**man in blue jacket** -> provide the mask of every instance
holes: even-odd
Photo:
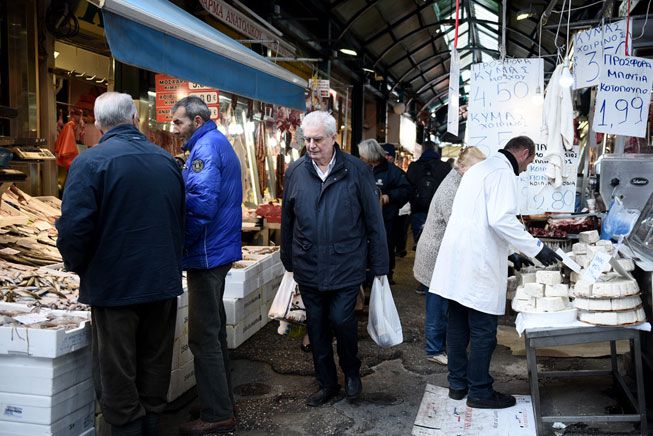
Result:
[[[361,363],[358,357],[357,321],[354,310],[360,285],[365,281],[367,267],[376,277],[388,274],[388,253],[379,196],[372,173],[372,169],[359,159],[341,151],[335,142],[337,121],[328,113],[315,111],[305,116],[302,122],[306,154],[287,168],[283,194],[281,232],[281,259],[286,270],[293,272],[306,308],[308,333],[312,347],[315,372],[321,389],[307,398],[307,405],[315,407],[324,404],[339,393],[340,389],[332,348],[332,339],[335,334],[340,365],[345,377],[345,393],[351,401],[360,395],[362,387],[359,371]]]
[[[194,357],[195,374],[200,405],[200,418],[180,426],[180,435],[198,435],[228,432],[235,430],[234,406],[229,359],[226,337],[226,320],[223,299],[226,276],[233,262],[241,259],[242,201],[242,186],[239,160],[227,138],[217,130],[216,125],[210,118],[210,109],[199,97],[189,96],[178,101],[172,109],[174,132],[187,141],[183,148],[190,153],[182,172],[186,188],[186,225],[183,267],[187,272],[189,296],[189,346]]]
[[[99,403],[106,421],[111,425],[113,435],[158,435],[158,416],[165,408],[171,368],[177,304],[176,296],[182,293],[181,264],[183,237],[184,186],[180,171],[172,156],[146,139],[138,130],[136,108],[130,95],[108,92],[97,97],[94,109],[96,126],[103,134],[98,145],[79,155],[72,163],[64,192],[61,217],[56,224],[59,234],[57,244],[68,270],[76,272],[80,277],[79,301],[91,306],[94,380]]]

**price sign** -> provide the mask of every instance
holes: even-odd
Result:
[[[603,67],[603,54],[624,55],[626,35],[626,20],[616,22],[607,24],[603,26],[576,33],[574,37],[574,54],[573,58],[574,68],[573,67],[575,89],[599,85],[600,73]],[[629,40],[629,47],[632,47],[632,32],[628,34]]]
[[[487,155],[503,147],[514,136],[527,135],[537,143],[541,138],[543,91],[543,59],[507,59],[503,61],[495,61],[471,65],[469,111],[467,125],[467,141],[470,145],[477,146]]]
[[[458,137],[459,125],[459,96],[460,74],[460,62],[459,55],[456,49],[454,47],[451,52],[450,65],[448,101],[447,132],[448,132]]]
[[[598,251],[595,255],[590,263],[583,273],[583,279],[592,283],[596,282],[607,265],[609,264],[612,257],[611,255],[605,252]]]
[[[637,137],[645,137],[646,133],[649,106],[651,99],[651,85],[653,81],[653,61],[643,58],[604,54],[604,66],[601,72],[600,81],[596,98],[596,107],[593,122],[593,129],[598,132]]]
[[[171,109],[177,101],[189,95],[193,95],[202,99],[207,105],[211,112],[211,119],[219,119],[219,91],[215,89],[198,84],[162,74],[155,74],[155,87],[156,95],[155,99],[156,117],[156,121],[161,123],[170,122],[172,119]]]
[[[575,208],[576,188],[576,176],[579,159],[579,147],[575,146],[570,150],[565,152],[565,166],[568,170],[568,176],[558,188],[553,187],[545,173],[548,159],[544,157],[547,149],[547,144],[536,144],[536,155],[534,161],[529,165],[528,170],[520,175],[519,181],[521,198],[520,199],[520,210],[522,214],[539,214],[547,212],[573,212]]]

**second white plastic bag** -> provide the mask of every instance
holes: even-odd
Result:
[[[306,311],[297,285],[294,280],[292,272],[285,272],[276,295],[274,299],[268,315],[270,319],[283,320],[295,323],[305,323],[306,319]]]
[[[392,347],[403,342],[403,334],[400,320],[392,295],[388,280],[386,276],[374,277],[374,279],[369,304],[369,311],[367,331],[376,344],[384,348]]]

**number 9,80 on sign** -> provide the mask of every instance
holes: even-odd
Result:
[[[217,104],[218,102],[218,93],[214,91],[213,92],[209,92],[191,93],[190,95],[196,96],[203,100],[207,105],[210,104]]]

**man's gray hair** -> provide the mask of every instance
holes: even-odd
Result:
[[[200,98],[196,96],[187,96],[176,102],[172,109],[173,114],[182,106],[185,110],[186,116],[192,121],[197,115],[204,121],[209,121],[211,113],[210,110],[204,101]]]
[[[535,145],[533,141],[530,137],[526,136],[518,136],[509,140],[507,144],[505,145],[504,150],[513,150],[528,149],[530,156],[535,154]]]
[[[361,158],[368,162],[380,162],[385,159],[386,152],[380,144],[374,139],[367,139],[358,144],[358,148],[359,154]]]
[[[129,94],[114,92],[106,92],[97,97],[94,104],[94,108],[95,124],[98,129],[105,132],[116,126],[124,124],[132,124],[133,120],[137,113],[136,107],[131,96]]]
[[[323,111],[314,111],[304,116],[301,125],[302,131],[306,131],[306,127],[322,127],[326,136],[331,136],[336,134],[337,132],[336,120],[332,115],[327,112]]]

